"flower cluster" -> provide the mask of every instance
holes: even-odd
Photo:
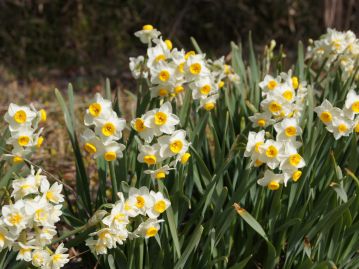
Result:
[[[169,200],[165,198],[161,192],[149,191],[147,187],[142,187],[138,189],[130,187],[128,197],[129,198],[125,199],[123,193],[118,193],[119,200],[114,204],[110,205],[112,206],[111,212],[104,214],[100,222],[100,229],[90,235],[91,237],[86,240],[86,244],[95,254],[106,254],[108,249],[116,248],[117,244],[121,245],[126,239],[143,238],[149,238],[155,236],[158,232],[160,228],[160,223],[164,221],[156,219],[171,205]],[[131,229],[136,223],[141,223],[134,229],[131,233]]]
[[[359,134],[359,95],[355,91],[353,87],[348,93],[346,99],[343,109],[338,108],[333,106],[329,101],[325,99],[320,106],[316,107],[314,110],[317,114],[320,120],[326,125],[326,129],[333,134],[336,140],[337,140],[343,136],[348,136],[354,131]]]
[[[31,167],[31,174],[26,177],[21,177],[12,181],[12,191],[8,198],[10,203],[3,206],[1,210],[0,225],[0,249],[12,249],[18,252],[16,259],[31,262],[35,267],[39,267],[43,269],[58,269],[68,262],[68,254],[64,254],[67,250],[61,243],[53,253],[48,247],[56,233],[55,223],[59,221],[62,214],[61,210],[64,199],[61,193],[63,185],[56,182],[51,186],[45,175],[41,175],[41,170],[36,171]]]
[[[9,124],[10,137],[5,143],[12,145],[12,149],[11,154],[6,154],[5,157],[12,160],[13,163],[20,163],[24,161],[24,159],[29,157],[34,150],[42,145],[44,138],[41,136],[42,128],[39,129],[39,123],[46,121],[47,116],[45,110],[42,109],[39,111],[36,110],[33,105],[27,106],[19,106],[15,104],[11,103],[9,107],[7,112],[4,117],[5,121]]]
[[[312,59],[320,65],[324,64],[325,69],[328,70],[333,66],[339,66],[343,71],[343,79],[346,79],[352,75],[355,71],[355,65],[359,58],[359,40],[352,31],[340,32],[333,29],[328,29],[326,34],[322,35],[320,39],[315,41],[308,47],[308,51],[307,56]],[[359,73],[356,76],[357,81],[359,78]]]
[[[276,139],[266,139],[266,134],[264,130],[257,132],[249,132],[248,141],[244,155],[251,158],[251,165],[258,167],[265,163],[267,168],[264,174],[264,177],[258,180],[258,184],[265,186],[272,190],[277,190],[282,183],[286,186],[289,179],[296,181],[300,178],[302,172],[299,169],[305,166],[305,161],[298,152],[301,143],[297,141],[297,137],[301,135],[302,131],[299,125],[299,122],[304,106],[307,89],[304,82],[299,83],[298,78],[292,75],[290,70],[288,73],[282,73],[275,78],[267,74],[263,81],[259,83],[264,98],[261,103],[262,112],[248,118],[252,121],[253,127],[266,128],[272,124],[276,132]],[[275,174],[272,170],[278,169],[280,174]]]
[[[147,165],[153,169],[144,172],[150,174],[153,179],[161,179],[165,178],[171,168],[169,167],[176,165],[179,160],[184,165],[188,160],[191,154],[187,152],[190,144],[186,139],[186,131],[181,129],[176,131],[175,126],[179,124],[180,120],[176,115],[172,113],[172,107],[170,102],[164,102],[159,109],[150,110],[140,117],[131,121],[132,128],[136,131],[138,136],[145,142],[138,147],[140,152],[137,158],[138,161]],[[174,157],[174,161],[163,165],[165,161]]]
[[[137,79],[141,77],[148,79],[151,84],[150,90],[152,98],[159,97],[163,98],[176,96],[188,89],[192,90],[192,96],[194,100],[199,100],[200,106],[208,111],[213,109],[219,96],[219,89],[224,86],[224,79],[227,78],[233,82],[238,82],[239,78],[230,66],[224,64],[224,56],[216,61],[206,60],[205,54],[197,54],[193,51],[186,52],[173,47],[172,42],[168,40],[163,41],[162,37],[160,37],[161,33],[151,25],[145,25],[142,30],[135,33],[135,36],[139,37],[142,43],[148,44],[146,57],[142,56],[135,58],[130,58],[130,67],[133,77]]]
[[[98,92],[93,101],[89,106],[84,117],[84,124],[88,126],[81,136],[85,151],[97,158],[101,156],[107,161],[112,161],[118,158],[122,158],[125,146],[117,141],[122,138],[122,131],[126,126],[126,121],[123,119],[118,117],[115,111],[113,111],[111,101],[104,99]]]

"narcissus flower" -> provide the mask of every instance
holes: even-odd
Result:
[[[264,177],[258,180],[257,183],[262,186],[266,187],[271,190],[277,190],[281,187],[279,186],[284,183],[284,175],[282,174],[276,174],[269,170],[266,170],[264,174]]]
[[[157,39],[158,37],[161,33],[151,25],[149,24],[142,26],[142,30],[137,31],[134,35],[139,38],[142,43],[146,44],[150,43],[153,39]]]
[[[186,141],[186,131],[182,130],[176,130],[172,135],[168,135],[164,136],[158,138],[158,143],[160,146],[160,155],[162,158],[166,158],[177,155],[181,155],[188,151],[189,143],[190,142]]]

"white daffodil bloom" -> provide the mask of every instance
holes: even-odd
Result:
[[[208,97],[208,96],[216,91],[216,87],[211,77],[207,76],[202,76],[189,85],[192,90],[192,98],[195,100],[200,99],[204,99]]]
[[[163,97],[162,98],[170,96],[172,93],[173,85],[169,84],[159,84],[161,85],[157,85],[150,88],[151,96],[151,98],[159,97]]]
[[[52,203],[57,204],[64,202],[64,197],[61,193],[63,189],[63,185],[57,182],[53,183],[50,187],[50,184],[48,180],[42,180],[40,188],[41,193],[43,193],[44,198],[48,201]]]
[[[53,253],[47,261],[44,267],[44,269],[58,269],[62,267],[67,263],[69,262],[68,256],[68,254],[65,253],[69,250],[66,248],[64,248],[64,244],[62,242],[57,248],[55,252],[56,253]]]
[[[161,39],[157,39],[156,41],[155,39],[156,46],[152,47],[147,49],[147,53],[148,57],[147,65],[150,70],[153,66],[158,64],[159,62],[164,61],[170,58],[171,57],[171,53],[168,47],[165,42]]]
[[[275,121],[276,120],[272,119],[272,114],[267,112],[262,112],[264,113],[256,113],[252,116],[250,116],[248,117],[251,122],[253,123],[252,126],[255,127],[265,128],[275,123]]]
[[[98,93],[97,92],[94,98],[94,99],[91,103],[86,111],[86,113],[84,119],[84,123],[86,126],[90,126],[94,124],[96,119],[104,119],[110,117],[112,110],[112,105],[111,101],[105,99]]]
[[[95,133],[101,138],[104,143],[109,142],[113,140],[117,140],[122,138],[122,131],[126,126],[126,121],[123,119],[118,117],[116,113],[117,112],[112,111],[108,118],[101,119],[103,118],[95,119]]]
[[[147,214],[149,218],[154,219],[155,219],[167,209],[171,204],[171,203],[168,199],[164,198],[163,194],[161,192],[157,192],[151,191],[150,194],[153,198],[154,202],[153,207],[147,210],[146,214]]]
[[[17,131],[12,133],[11,137],[7,140],[7,144],[11,144],[15,146],[22,147],[31,147],[35,145],[36,145],[34,139],[34,132],[35,130],[30,127],[25,125],[17,130]]]
[[[290,114],[291,112],[291,105],[286,102],[283,101],[283,98],[279,98],[274,95],[275,96],[270,96],[262,101],[261,104],[262,109],[266,112],[271,114],[276,117],[285,117],[285,116]]]
[[[262,90],[262,95],[265,96],[267,95],[267,93],[275,91],[280,85],[280,83],[279,78],[275,78],[270,75],[266,75],[263,80],[259,84],[259,86]]]
[[[188,141],[186,141],[186,131],[182,130],[176,130],[172,135],[168,135],[162,136],[158,138],[158,143],[160,146],[160,155],[162,158],[166,158],[171,157],[177,155],[182,155],[186,152],[187,152],[189,145],[190,145]]]
[[[92,252],[96,253],[98,255],[102,255],[107,254],[107,248],[105,244],[102,241],[93,239],[93,237],[89,237],[85,242],[86,246],[88,246]]]
[[[265,140],[265,131],[263,130],[257,133],[255,132],[249,132],[248,139],[248,140],[244,154],[245,157],[249,157],[254,155],[257,159],[260,154],[260,146],[264,144]]]
[[[151,196],[147,187],[144,186],[139,189],[131,187],[129,190],[129,196],[125,203],[125,210],[130,209],[128,210],[133,209],[137,210],[138,214],[145,215],[147,210],[153,207],[154,201],[152,196]]]
[[[37,194],[38,192],[38,186],[34,177],[27,177],[25,178],[21,178],[13,180],[12,185],[13,190],[11,194],[12,198],[13,196],[15,200],[23,199],[22,198],[30,194]]]
[[[326,99],[325,99],[320,106],[316,107],[314,110],[317,114],[321,121],[326,125],[330,125],[332,122],[333,118],[342,113],[342,112],[339,108],[333,107],[331,103]]]
[[[98,241],[96,245],[104,246],[108,249],[116,248],[116,244],[122,245],[125,240],[127,239],[128,235],[128,231],[124,228],[117,230],[108,228],[104,228],[100,230],[90,234],[90,236],[96,236],[98,237]]]
[[[52,210],[53,210],[53,206],[45,199],[38,197],[38,199],[35,199],[31,201],[27,201],[25,211],[29,216],[33,216],[33,221],[39,225],[40,226],[50,226],[57,221],[53,221],[51,218]],[[59,218],[57,218],[58,222]]]
[[[15,235],[8,230],[4,225],[3,221],[0,218],[0,250],[7,248],[12,246],[14,241],[17,239],[17,235]]]
[[[131,125],[132,127],[137,133],[146,143],[150,143],[152,140],[154,136],[154,132],[152,129],[145,126],[145,120],[143,115],[142,117],[138,118],[135,119],[131,121]]]
[[[147,78],[148,77],[148,73],[147,69],[144,64],[144,58],[141,54],[141,56],[135,57],[130,57],[129,60],[129,67],[133,77],[136,79],[138,79],[142,76],[143,78]]]
[[[51,241],[57,233],[56,228],[55,226],[45,226],[35,231],[36,235],[36,244],[43,246],[45,246],[51,244]]]
[[[146,238],[146,239],[152,237],[156,236],[156,235],[160,229],[160,225],[159,224],[164,221],[162,220],[152,219],[150,218],[145,221],[146,222],[141,223],[138,227],[134,232],[134,235],[140,236]]]
[[[151,43],[152,40],[158,38],[159,35],[160,37],[161,32],[156,29],[151,25],[144,25],[142,29],[134,33],[135,36],[139,38],[142,43],[147,44]]]
[[[282,160],[280,165],[280,169],[284,171],[291,171],[293,172],[305,166],[305,162],[302,156],[298,153],[296,148],[293,146],[287,146],[290,145],[291,144],[287,144],[285,151],[285,153],[281,155]]]
[[[175,74],[177,78],[181,78],[183,77],[185,72],[184,68],[186,61],[185,54],[184,50],[179,50],[176,48],[174,48],[171,52],[171,58],[174,63],[176,66],[176,70]]]
[[[197,54],[193,55],[193,54],[188,57],[186,62],[184,66],[185,75],[188,81],[195,80],[193,79],[197,79],[200,77],[209,76],[210,72],[206,65],[205,59],[205,55],[203,54]]]
[[[207,97],[203,99],[200,99],[200,108],[202,108],[208,111],[209,111],[213,110],[216,106],[216,101],[218,100],[219,96],[219,94],[214,94],[212,95]]]
[[[164,166],[155,170],[145,170],[144,173],[150,175],[152,179],[156,179],[158,180],[163,179],[169,174],[170,170],[172,170],[175,168],[171,168],[167,165]]]
[[[124,204],[123,202],[119,202],[115,204],[115,205],[112,209],[110,214],[104,218],[102,219],[102,223],[106,225],[110,228],[117,230],[123,229],[129,222],[128,216],[127,213],[124,208]]]
[[[356,90],[352,89],[348,92],[346,99],[344,107],[344,113],[352,120],[354,119],[355,115],[359,114],[359,95],[354,91]]]
[[[141,163],[146,163],[148,166],[157,164],[158,163],[162,161],[162,159],[159,154],[160,146],[157,144],[153,145],[155,146],[145,145],[140,145],[139,148],[140,153],[139,154],[137,157],[137,160]]]
[[[32,265],[36,266],[34,267],[39,267],[43,268],[48,260],[50,259],[50,255],[48,252],[48,251],[41,249],[37,249],[32,252],[32,258],[31,256]]]
[[[27,245],[20,242],[19,242],[17,247],[13,248],[16,250],[18,250],[18,254],[17,255],[16,260],[23,260],[27,262],[30,262],[32,259],[32,250],[36,248],[35,247],[31,245]]]
[[[274,169],[278,166],[280,162],[279,158],[283,148],[283,143],[279,142],[269,139],[270,140],[266,140],[264,144],[260,145],[259,148],[260,154],[258,158],[260,162],[266,163],[269,168]]]
[[[176,71],[176,67],[173,63],[169,63],[164,61],[160,61],[150,69],[151,75],[151,83],[156,84],[164,84],[169,85],[167,84],[173,85],[176,80],[175,71]]]
[[[300,136],[302,134],[302,130],[298,125],[298,121],[294,118],[286,118],[282,120],[282,121],[275,124],[274,127],[277,133],[277,138],[276,136],[277,141],[281,141],[292,140],[296,138],[296,136]]]
[[[162,134],[163,133],[167,134],[171,134],[173,133],[175,129],[175,125],[179,124],[180,121],[178,117],[174,114],[172,114],[172,107],[170,102],[165,102],[159,109],[155,109],[147,112],[143,117],[145,122],[144,121],[144,126],[153,130],[154,135],[158,136]]]
[[[283,102],[293,103],[295,100],[296,94],[294,89],[291,84],[287,83],[284,83],[280,85],[273,94],[274,96],[278,96]]]
[[[271,190],[277,190],[281,187],[279,186],[284,183],[284,179],[285,179],[283,174],[276,174],[274,173],[270,170],[266,170],[264,174],[264,177],[258,180],[257,183],[262,186],[266,187]]]
[[[20,231],[26,228],[28,223],[29,217],[26,213],[25,210],[25,205],[23,200],[19,200],[14,203],[15,204],[6,205],[2,207],[2,215],[4,223],[8,227],[10,231],[18,235]]]
[[[20,128],[22,128],[26,126],[30,126],[32,122],[35,118],[37,115],[37,113],[33,111],[28,107],[26,106],[19,106],[15,104],[11,103],[4,117],[5,121],[9,124],[9,128],[11,132],[16,131]]]
[[[15,164],[18,164],[24,162],[24,161],[31,153],[32,152],[30,148],[26,148],[15,146],[14,146],[13,150],[12,148],[11,154],[5,154],[3,155],[5,159],[10,160]]]
[[[332,123],[326,127],[329,132],[333,133],[334,136],[336,140],[340,139],[343,136],[349,136],[353,130],[353,121],[343,116],[343,114],[339,116],[334,116],[332,120]]]
[[[117,159],[118,158],[122,158],[123,156],[123,151],[124,151],[126,147],[122,144],[115,141],[111,141],[103,145],[104,146],[103,153],[104,151],[103,156],[106,161],[113,161]]]
[[[104,152],[104,148],[103,143],[90,128],[86,128],[80,138],[83,145],[84,150],[91,155],[92,155],[96,158],[99,156],[103,155]]]

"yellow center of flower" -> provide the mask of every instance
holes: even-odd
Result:
[[[354,126],[354,131],[357,133],[359,133],[359,122],[358,124],[356,124],[355,128]]]
[[[109,236],[109,232],[105,230],[106,231],[102,231],[99,233],[98,234],[99,239],[104,240],[107,236],[108,234]]]
[[[51,258],[54,263],[56,263],[60,261],[62,257],[62,255],[58,253],[56,254],[54,254]]]
[[[40,115],[40,120],[41,122],[45,122],[47,119],[47,114],[45,110],[43,109],[42,109],[39,111]]]
[[[269,188],[267,189],[274,190],[278,190],[280,186],[280,185],[277,181],[273,180],[269,182],[267,186]]]
[[[147,229],[146,232],[146,236],[149,237],[154,237],[157,233],[158,231],[155,227],[151,227]]]
[[[183,62],[178,65],[178,70],[180,73],[184,73],[184,66],[185,62]]]
[[[209,94],[211,90],[211,86],[207,84],[200,88],[200,93],[204,95],[208,95]]]
[[[278,154],[278,149],[274,146],[272,145],[268,147],[266,151],[266,156],[270,158],[275,158]]]
[[[137,208],[143,208],[145,205],[145,201],[143,197],[141,196],[137,196],[136,199],[136,204],[135,204]]]
[[[26,112],[23,110],[18,110],[14,115],[13,117],[16,122],[20,124],[21,124],[25,122],[26,122],[27,116]]]
[[[102,108],[100,104],[98,103],[93,103],[89,105],[89,113],[94,117],[98,117],[100,114],[102,110]]]
[[[117,156],[116,152],[110,151],[108,153],[107,151],[104,155],[104,159],[107,161],[111,161],[115,160]]]
[[[173,46],[171,40],[167,39],[164,41],[168,49],[171,50]]]
[[[220,88],[223,88],[225,84],[224,81],[221,80],[218,84],[219,89]]]
[[[157,112],[154,116],[154,123],[159,126],[160,126],[164,125],[167,121],[167,115],[163,112]]]
[[[348,128],[346,124],[339,124],[338,128],[337,126],[339,132],[341,133],[345,133],[348,129]]]
[[[37,141],[37,145],[36,145],[39,149],[43,143],[44,139],[44,137],[43,136],[39,136]]]
[[[10,215],[9,222],[13,225],[17,225],[22,221],[23,217],[18,213],[14,213]]]
[[[332,116],[330,112],[326,111],[325,111],[321,113],[320,118],[322,122],[327,123],[331,122],[332,120]]]
[[[190,73],[194,75],[198,75],[201,71],[202,67],[201,68],[201,64],[197,63],[192,63],[194,64],[191,64],[189,69]]]
[[[20,156],[15,156],[12,158],[12,162],[16,164],[23,162],[25,160]]]
[[[154,210],[158,213],[163,213],[166,209],[166,204],[164,200],[159,200],[159,201],[155,203],[154,208]]]
[[[302,159],[302,158],[299,154],[295,153],[297,154],[294,154],[290,156],[289,157],[289,162],[291,165],[297,167],[295,166],[299,166],[298,165]]]
[[[169,146],[170,150],[174,153],[176,154],[180,152],[183,146],[183,144],[181,140],[176,140],[172,142],[171,142]]]
[[[165,178],[166,174],[164,173],[166,172],[160,171],[156,173],[155,178],[157,179],[161,179]]]
[[[257,124],[259,125],[257,126],[264,127],[266,124],[266,120],[264,119],[258,119]]]
[[[114,216],[114,220],[118,221],[119,222],[124,222],[125,220],[125,216],[126,218],[125,214],[119,213]]]
[[[110,123],[105,123],[102,128],[102,134],[107,137],[111,136],[112,135],[116,132],[116,128],[113,124],[109,122]]]
[[[353,103],[351,107],[352,111],[356,113],[359,113],[359,101],[357,101]]]
[[[184,87],[182,86],[176,86],[174,89],[175,93],[178,93],[176,94],[183,92],[184,91]]]
[[[29,143],[30,139],[30,137],[26,136],[19,136],[18,140],[18,144],[21,146],[25,146]]]
[[[279,110],[280,112],[282,108],[281,104],[277,103],[279,102],[272,101],[269,105],[269,108],[270,112],[275,113],[279,112]]]
[[[293,95],[292,91],[288,90],[284,92],[283,93],[282,95],[286,100],[291,101],[293,97]]]
[[[264,144],[264,142],[257,142],[255,145],[254,150],[255,148],[255,152],[259,153],[260,146]]]
[[[142,29],[148,31],[150,31],[154,29],[154,27],[152,25],[148,24],[146,25],[144,25]]]
[[[54,195],[52,191],[48,191],[46,194],[46,199],[50,201],[53,201],[54,199]]]
[[[213,110],[215,107],[215,103],[213,102],[208,102],[209,103],[205,103],[203,106],[204,109],[208,111]]]
[[[4,242],[5,241],[5,237],[3,233],[0,233],[0,242]]]
[[[274,80],[270,80],[267,85],[267,87],[269,90],[273,90],[277,87],[278,83]]]
[[[292,126],[289,126],[285,128],[285,134],[287,137],[291,137],[296,135],[297,134],[297,130],[296,127]]]
[[[134,123],[135,130],[138,132],[141,132],[145,130],[144,120],[140,118],[137,118]]]
[[[294,76],[291,78],[293,88],[296,89],[298,88],[299,84],[298,77]]]
[[[191,56],[196,54],[195,51],[190,51],[185,54],[185,58],[186,60]]]
[[[162,70],[162,72],[161,70],[158,76],[159,80],[162,80],[160,81],[164,82],[168,81],[170,77],[170,73],[166,70]]]
[[[261,161],[257,159],[258,160],[256,160],[254,165],[256,166],[254,167],[258,167],[262,165],[264,163],[262,162]]]
[[[299,180],[302,174],[302,172],[298,170],[299,171],[295,171],[292,176],[293,181],[296,182]]]
[[[182,164],[186,164],[191,156],[191,154],[187,152],[181,157],[181,162]]]
[[[148,155],[144,156],[144,162],[148,165],[152,165],[156,164],[157,159],[155,155]]]
[[[84,146],[84,150],[90,154],[93,154],[97,152],[97,150],[96,146],[90,143],[85,143]]]
[[[156,55],[155,60],[157,62],[162,61],[166,59],[165,55],[163,54],[161,54],[157,56]]]
[[[164,88],[161,88],[161,90],[160,88],[158,92],[159,96],[163,97],[168,95],[168,90]]]
[[[42,221],[46,219],[46,214],[44,214],[44,210],[43,209],[39,209],[35,211],[35,219],[38,221]]]

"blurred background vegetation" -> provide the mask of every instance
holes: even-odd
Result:
[[[0,81],[9,77],[27,81],[36,79],[41,81],[51,78],[69,80],[79,77],[97,80],[104,77],[116,78],[126,85],[130,78],[128,67],[128,57],[143,53],[145,48],[132,34],[144,24],[152,24],[163,32],[164,37],[172,39],[177,47],[191,48],[190,36],[195,37],[203,50],[212,56],[219,56],[228,53],[230,41],[241,42],[246,45],[248,32],[252,31],[253,41],[259,51],[272,39],[276,40],[278,45],[283,44],[288,55],[295,51],[298,40],[302,40],[306,43],[309,38],[317,38],[328,27],[334,27],[340,30],[351,29],[358,34],[359,28],[359,0],[203,0],[159,0],[153,1],[141,0],[0,0],[0,64],[1,68]]]

